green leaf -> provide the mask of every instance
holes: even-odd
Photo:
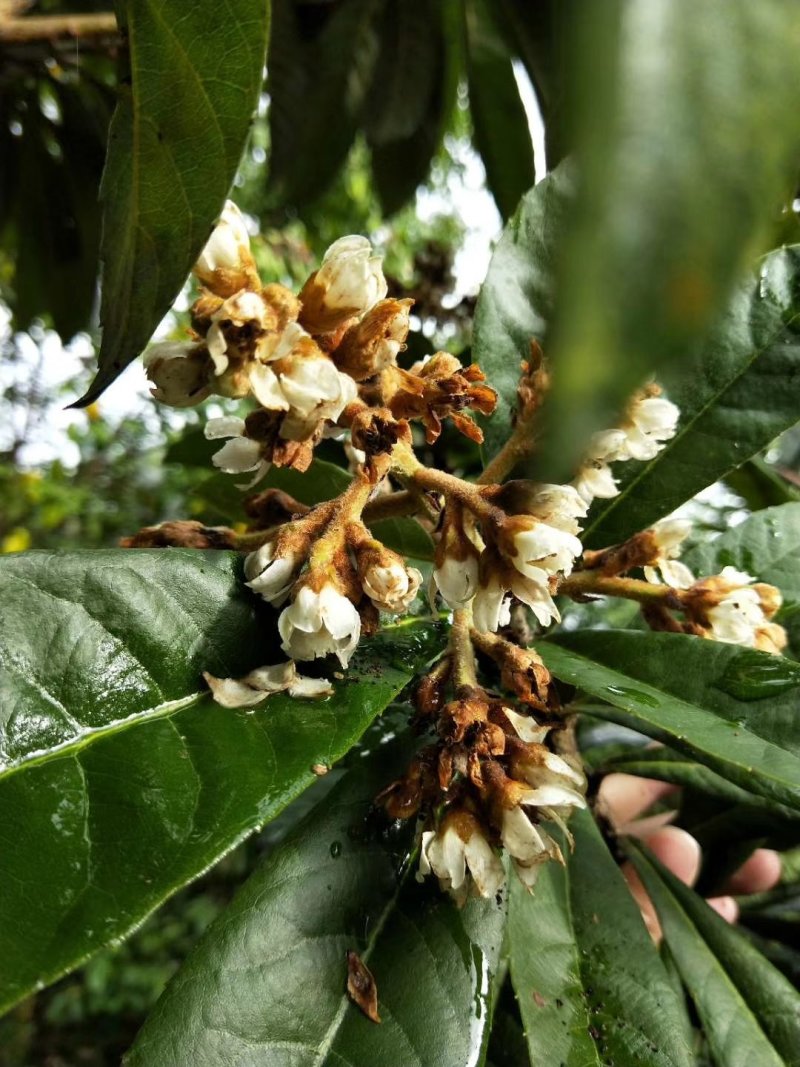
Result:
[[[434,557],[435,546],[429,533],[415,520],[407,518],[395,518],[379,520],[371,524],[371,531],[375,537],[388,547],[411,559],[427,561],[432,561]]]
[[[188,5],[180,0],[121,0],[117,7],[128,42],[130,71],[119,90],[119,101],[110,128],[107,160],[101,190],[103,205],[103,277],[101,315],[103,332],[97,376],[79,405],[91,403],[142,350],[177,295],[211,231],[236,172],[261,85],[269,23],[269,0],[198,0]]]
[[[478,1062],[488,1036],[490,986],[499,956],[505,920],[505,903],[471,900],[461,912],[433,883],[418,885],[408,864],[399,876],[397,864],[411,828],[406,825],[397,841],[379,820],[365,821],[374,795],[404,766],[395,747],[382,746],[346,776],[268,861],[252,876],[220,919],[213,925],[166,990],[126,1059],[127,1067],[233,1063],[293,1067],[402,1065],[406,1067],[457,1067]],[[356,951],[375,977],[381,1024],[372,1023],[346,996],[346,952]]]
[[[276,0],[268,67],[270,150],[268,190],[273,201],[283,207],[301,207],[318,198],[333,183],[349,152],[361,120],[378,53],[376,18],[379,6],[375,0],[343,0],[335,5],[298,4],[291,0]]]
[[[525,195],[495,248],[476,306],[472,356],[486,374],[489,383],[498,393],[498,403],[494,415],[480,421],[485,433],[484,449],[487,457],[493,456],[507,441],[516,405],[521,362],[529,359],[531,340],[544,341],[552,312],[554,289],[554,256],[574,194],[571,173],[563,164]]]
[[[800,500],[800,490],[783,476],[780,471],[760,457],[756,456],[725,476],[725,482],[734,492],[743,497],[747,505],[752,511]]]
[[[414,68],[403,67],[396,78],[406,98],[402,106],[408,113],[402,125],[391,117],[397,114],[397,103],[389,115],[389,128],[397,134],[389,140],[383,127],[379,137],[372,133],[372,123],[366,130],[375,185],[384,213],[391,216],[412,199],[418,187],[426,180],[434,157],[439,148],[453,112],[461,66],[461,17],[457,0],[397,0],[386,8],[382,51],[370,96],[382,100],[384,89],[384,70],[398,71],[397,37],[426,37],[425,52],[431,53],[429,73],[422,79],[413,79]],[[401,127],[409,132],[400,134]]]
[[[570,820],[576,845],[564,868],[550,862],[543,870],[533,894],[528,894],[518,881],[512,885],[509,924],[511,975],[523,1019],[532,1063],[582,1067],[612,1063],[617,1067],[676,1067],[693,1063],[683,1036],[682,1008],[624,880],[589,813],[580,811]]]
[[[520,58],[533,85],[545,129],[545,151],[548,170],[554,169],[569,149],[564,114],[566,80],[565,57],[565,29],[568,25],[568,13],[565,5],[558,0],[536,0],[535,4],[527,0],[499,0],[496,6],[498,20],[503,24],[509,46]]]
[[[589,6],[570,21],[576,154],[581,161],[581,185],[564,245],[557,322],[551,354],[556,372],[548,401],[549,435],[543,445],[542,465],[550,480],[569,470],[591,431],[614,425],[614,417],[630,392],[652,373],[679,366],[724,305],[743,267],[765,246],[773,218],[792,194],[800,145],[800,9],[790,3],[754,4],[747,0],[709,0],[701,4],[653,4],[651,0],[612,0]]]
[[[735,292],[722,319],[683,374],[673,377],[671,371],[663,379],[682,414],[677,432],[655,459],[647,463],[628,462],[615,467],[622,487],[619,497],[598,503],[591,513],[584,540],[590,547],[616,543],[657,520],[769,444],[779,433],[796,423],[800,406],[800,375],[796,374],[800,353],[800,245],[776,251],[764,258],[757,278],[750,279]]]
[[[796,712],[800,667],[780,657],[686,635],[625,631],[580,631],[540,643],[538,649],[555,676],[609,703],[592,706],[592,714],[631,727],[693,757],[743,789],[796,810],[800,807],[800,724]]]
[[[434,629],[404,625],[386,628],[381,636],[365,644],[331,699],[315,703],[274,696],[253,712],[222,709],[205,695],[200,671],[234,677],[279,656],[273,618],[241,587],[239,559],[228,554],[177,550],[28,553],[0,559],[0,679],[5,698],[0,730],[0,839],[15,843],[0,858],[0,1009],[67,971],[107,942],[126,935],[165,899],[276,814],[313,781],[312,764],[331,765],[344,754],[441,642]]]
[[[526,113],[519,95],[510,55],[494,23],[490,7],[485,0],[466,0],[465,9],[466,20],[468,89],[474,141],[485,166],[487,183],[504,220],[514,212],[521,197],[535,182],[534,156]]]
[[[629,848],[632,860],[656,908],[665,938],[682,978],[694,1001],[716,1062],[721,1067],[796,1067],[800,1062],[800,997],[787,980],[737,931],[727,923],[696,894],[635,843],[630,841]]]

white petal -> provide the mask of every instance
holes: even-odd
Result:
[[[249,369],[249,379],[252,391],[261,406],[268,410],[289,411],[289,404],[283,392],[277,375],[267,366],[258,362],[254,362]]]
[[[245,431],[245,423],[243,419],[233,416],[226,416],[208,420],[204,428],[204,435],[207,440],[215,440],[225,438],[242,436]]]
[[[545,739],[550,730],[549,726],[540,726],[533,717],[519,714],[509,707],[504,706],[502,710],[522,742],[541,744]]]
[[[235,437],[230,440],[212,456],[212,463],[226,473],[238,474],[248,472],[258,468],[261,462],[260,452],[261,446],[257,441],[243,437]]]
[[[234,708],[252,706],[264,700],[268,693],[252,688],[243,681],[231,678],[217,678],[204,671],[204,676],[211,690],[214,701],[225,708]]]
[[[305,676],[297,675],[296,679],[289,687],[289,695],[294,698],[319,699],[327,697],[333,694],[334,688],[329,680],[322,678],[318,679]]]

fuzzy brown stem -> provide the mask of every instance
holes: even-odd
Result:
[[[583,570],[575,573],[561,581],[558,588],[558,593],[580,598],[587,595],[596,595],[611,596],[634,600],[642,604],[652,603],[678,609],[682,606],[678,592],[667,585],[659,585],[636,579],[604,576],[593,570]]]
[[[501,449],[492,459],[476,481],[481,485],[498,484],[504,481],[518,463],[533,452],[535,443],[528,420],[524,420],[517,423],[513,430],[511,435]]]
[[[455,610],[450,635],[450,646],[453,682],[457,692],[461,687],[477,687],[477,680],[474,653],[471,634],[472,620],[471,608],[467,607]]]

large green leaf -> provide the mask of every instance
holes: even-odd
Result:
[[[476,307],[472,356],[486,374],[489,382],[498,393],[498,405],[492,417],[483,420],[486,456],[493,456],[507,440],[516,402],[521,363],[529,358],[531,340],[544,341],[552,311],[554,290],[554,256],[574,193],[570,171],[562,165],[525,195],[495,248]]]
[[[255,1067],[320,1067],[346,1063],[352,1066],[458,1067],[477,1062],[488,1037],[490,986],[499,957],[505,919],[505,904],[472,900],[461,911],[432,884],[418,886],[408,865],[401,866],[410,828],[406,825],[397,840],[381,822],[364,821],[375,793],[403,766],[394,748],[381,745],[340,783],[254,875],[206,935],[168,987],[126,1059],[128,1067],[165,1067],[192,1062],[198,1066],[244,1062]],[[356,951],[375,977],[380,1025],[368,1020],[346,995],[347,951]]]
[[[695,893],[632,841],[630,849],[634,864],[656,908],[671,954],[695,1003],[716,1063],[721,1067],[796,1067],[800,1062],[800,995],[746,938],[729,925]]]
[[[772,220],[792,194],[800,145],[800,8],[791,3],[754,4],[749,0],[706,0],[702,3],[654,3],[650,0],[610,0],[581,8],[580,17],[571,19],[576,140],[582,180],[566,239],[552,354],[557,371],[548,403],[549,433],[543,457],[549,480],[568,472],[590,432],[610,425],[627,394],[652,373],[684,363],[694,343],[721,310],[742,268],[764,245]]]
[[[378,130],[375,117],[369,124],[366,131],[376,189],[385,214],[391,215],[407,203],[426,179],[451,117],[455,101],[462,61],[460,14],[458,0],[396,0],[385,7],[382,35],[382,50],[370,96],[378,102],[376,115],[382,119]],[[416,64],[403,63],[399,47],[401,41],[407,48],[412,42],[417,53],[428,56],[429,68],[424,78],[414,77]],[[384,100],[387,81],[391,92]]]
[[[795,809],[800,808],[800,722],[796,713],[800,667],[780,657],[685,635],[624,631],[582,631],[558,636],[537,646],[554,675],[608,703],[592,706],[592,714],[629,726],[693,757],[743,789]]]
[[[281,206],[300,207],[319,197],[334,181],[349,152],[362,117],[378,53],[376,18],[379,7],[375,0],[343,0],[335,5],[303,4],[290,0],[276,0],[268,66],[270,143],[269,188],[272,198]]]
[[[495,9],[499,20],[503,24],[510,48],[519,56],[533,85],[545,129],[545,151],[548,171],[558,164],[568,149],[568,132],[564,127],[564,114],[566,79],[565,58],[565,30],[569,23],[569,7],[560,0],[498,0]]]
[[[204,695],[201,671],[235,676],[280,656],[272,617],[241,586],[238,560],[227,554],[156,550],[28,554],[0,560],[0,673],[4,698],[0,734],[0,839],[6,842],[0,862],[0,1007],[8,1006],[37,986],[53,980],[111,940],[125,935],[169,895],[208,867],[250,832],[270,819],[314,780],[312,765],[330,765],[342,756],[436,647],[425,636],[433,631],[400,625],[367,643],[331,699],[316,704],[275,695],[254,712],[224,710]]]
[[[647,463],[630,462],[616,466],[622,488],[619,497],[598,503],[591,513],[585,536],[589,546],[616,543],[663,516],[763,448],[797,420],[800,409],[800,337],[800,245],[778,250],[764,258],[758,276],[749,280],[735,292],[722,319],[681,376],[668,369],[665,377],[671,397],[682,410],[678,431],[656,458]]]
[[[576,843],[565,868],[551,862],[545,868],[532,895],[517,882],[512,888],[509,927],[511,975],[524,1023],[532,1063],[582,1067],[612,1063],[617,1067],[676,1067],[693,1063],[684,1039],[683,1010],[621,874],[588,812],[580,812],[570,821]]]
[[[236,172],[261,85],[269,23],[269,0],[229,0],[224,5],[211,0],[119,0],[118,11],[128,42],[129,76],[121,83],[119,101],[110,127],[107,159],[101,191],[104,209],[102,249],[103,271],[101,318],[103,329],[98,374],[80,404],[92,402],[144,348],[147,342],[179,292],[220,211]]]
[[[534,184],[535,176],[533,149],[526,114],[519,93],[512,65],[512,58],[494,23],[488,0],[466,0],[465,6],[470,110],[474,140],[485,167],[487,183],[504,220],[512,214],[523,194]]]

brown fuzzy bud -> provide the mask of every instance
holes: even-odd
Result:
[[[233,531],[225,527],[208,527],[200,522],[192,520],[168,521],[156,526],[142,528],[136,534],[120,539],[120,548],[149,548],[182,547],[186,548],[228,550],[237,548],[237,538]]]
[[[283,523],[293,518],[307,514],[311,509],[280,489],[268,489],[243,500],[244,511],[254,522],[259,529]]]

